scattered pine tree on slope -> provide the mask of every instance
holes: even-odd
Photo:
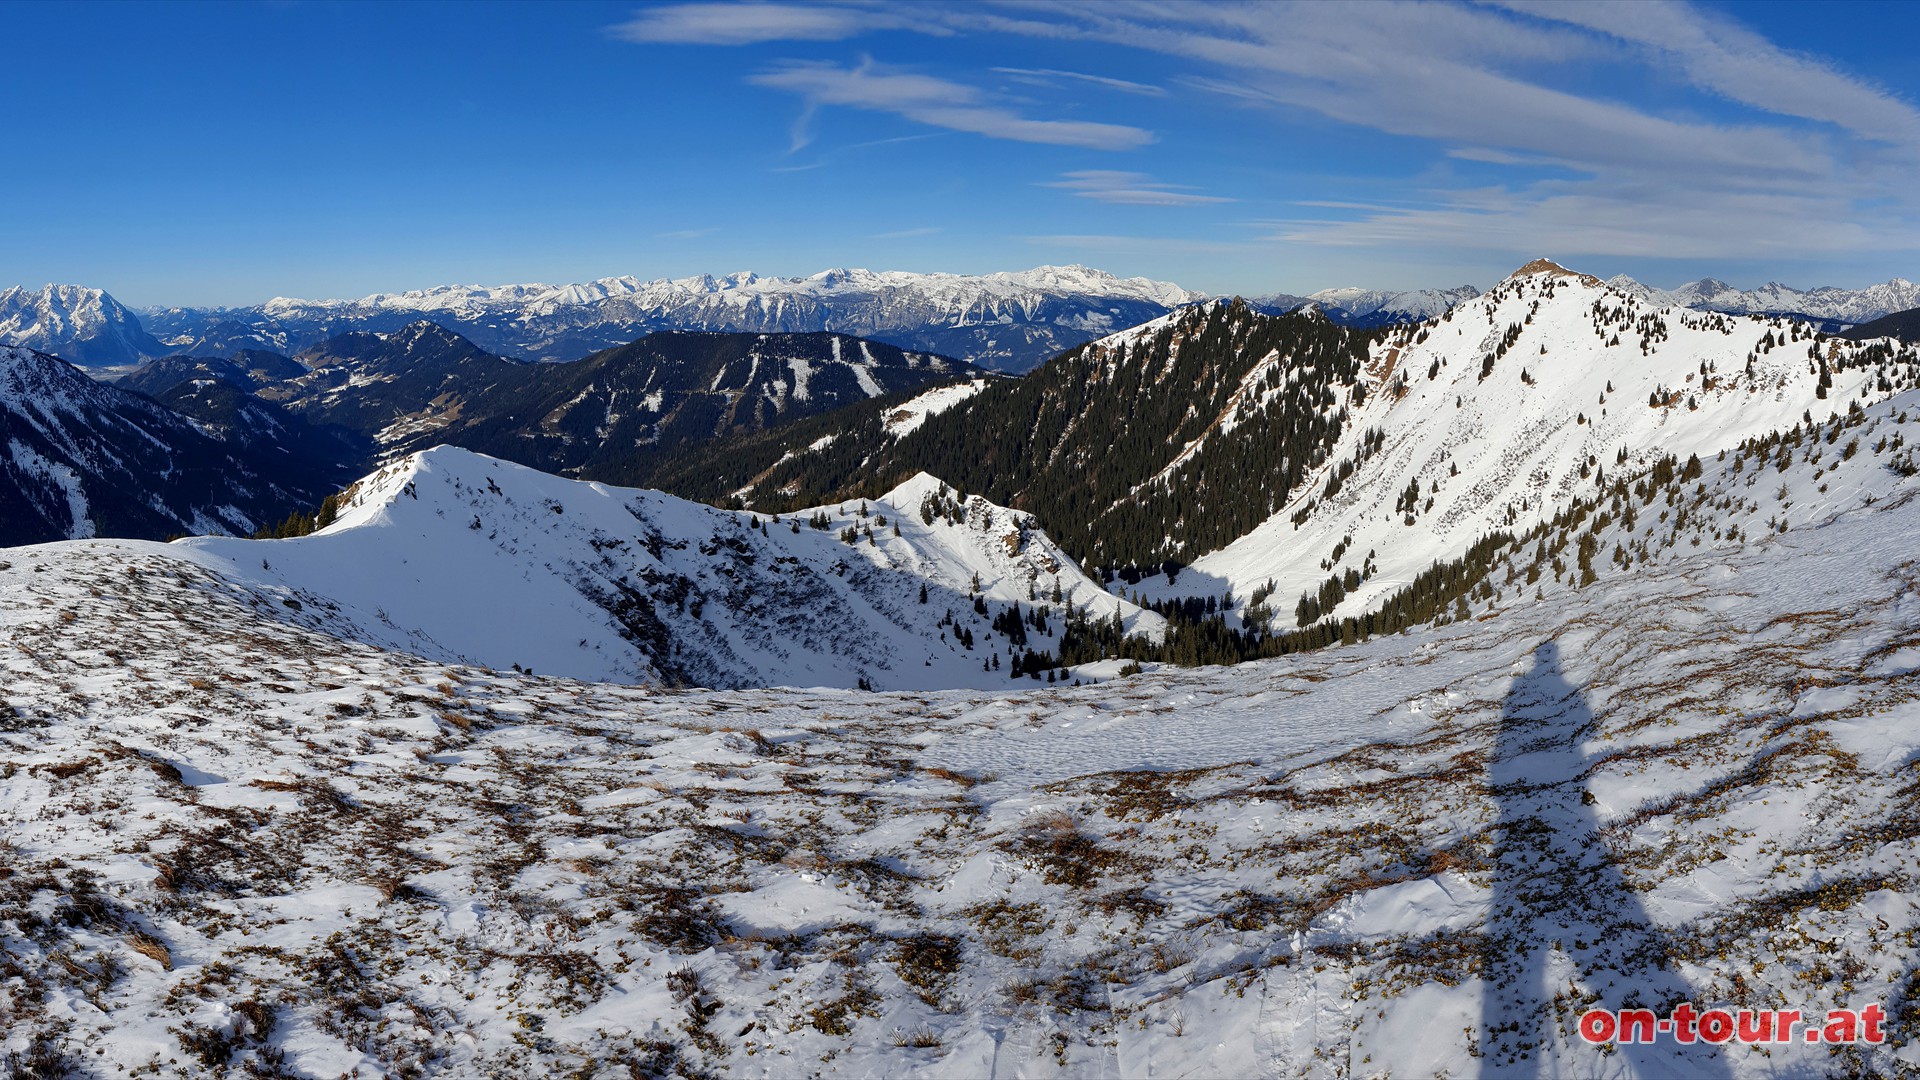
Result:
[[[1615,474],[1547,520],[1521,533],[1494,531],[1458,558],[1436,561],[1404,587],[1361,614],[1323,619],[1298,629],[1276,633],[1256,623],[1236,627],[1229,622],[1230,594],[1216,607],[1192,600],[1149,605],[1170,620],[1163,642],[1122,634],[1108,622],[1069,617],[1057,663],[1067,665],[1112,657],[1185,665],[1224,664],[1280,656],[1478,617],[1499,606],[1594,584],[1696,550],[1747,545],[1794,526],[1823,523],[1841,512],[1913,495],[1912,477],[1920,476],[1913,440],[1920,441],[1920,392],[1910,391],[1870,408],[1855,403],[1841,416],[1750,439],[1712,459],[1663,457],[1634,477]],[[1037,654],[1027,662],[1036,668],[1055,664],[1052,655]]]

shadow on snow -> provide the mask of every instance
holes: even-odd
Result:
[[[1717,1049],[1704,1044],[1681,1045],[1669,1034],[1650,1044],[1617,1044],[1609,1056],[1579,1042],[1577,1019],[1587,1008],[1649,1008],[1661,1015],[1692,996],[1686,981],[1669,966],[1666,934],[1653,923],[1635,890],[1609,857],[1585,781],[1591,763],[1581,747],[1598,729],[1584,695],[1561,671],[1558,644],[1550,639],[1534,651],[1532,669],[1515,680],[1504,705],[1494,759],[1489,764],[1489,787],[1498,805],[1495,879],[1485,929],[1481,1042],[1483,1076],[1518,1077],[1606,1074],[1648,1077],[1728,1077],[1731,1071]]]

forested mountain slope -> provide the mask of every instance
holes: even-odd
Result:
[[[1334,325],[1315,311],[1266,316],[1237,301],[1199,304],[1132,330],[1071,350],[1020,380],[986,386],[904,431],[888,427],[888,410],[871,406],[719,451],[679,470],[692,495],[738,495],[753,507],[785,507],[839,492],[869,492],[919,470],[942,476],[962,489],[1037,515],[1064,547],[1085,564],[1106,567],[1154,566],[1221,546],[1267,519],[1349,428],[1351,411],[1366,395],[1362,377],[1370,335]]]
[[[217,427],[246,412],[259,424],[280,416],[298,453],[352,447],[341,460],[353,471],[333,478],[342,483],[374,462],[448,442],[548,471],[638,485],[711,439],[744,436],[862,401],[902,402],[923,388],[986,375],[964,362],[837,334],[658,333],[571,363],[537,364],[494,355],[433,322],[417,321],[387,335],[357,331],[324,340],[294,358],[247,350],[228,358],[170,357],[148,362],[118,384],[179,405]]]
[[[0,546],[96,536],[162,537],[184,533],[250,532],[301,507],[313,505],[343,477],[297,453],[289,454],[282,440],[285,430],[263,413],[235,414],[231,425],[203,423],[143,396],[98,382],[65,361],[27,349],[0,346]]]

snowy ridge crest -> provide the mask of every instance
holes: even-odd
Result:
[[[348,489],[335,522],[312,536],[268,544],[208,538],[181,542],[184,552],[261,597],[294,600],[309,625],[337,635],[435,658],[590,679],[709,686],[794,685],[925,689],[1009,685],[1019,644],[1040,651],[1059,638],[1068,608],[1154,636],[1164,621],[1103,591],[1025,516],[918,476],[878,499],[819,508],[779,520],[687,502],[658,492],[567,480],[456,448],[440,447],[394,462]],[[1051,621],[1010,643],[988,625],[1010,609]]]

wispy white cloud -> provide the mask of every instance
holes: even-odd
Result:
[[[678,240],[695,239],[712,234],[717,230],[713,228],[693,228],[661,232],[656,234],[656,238],[672,240]]]
[[[1557,159],[1483,147],[1455,147],[1446,151],[1447,156],[1457,160],[1478,162],[1490,164],[1531,167],[1566,166],[1567,162]]]
[[[1053,80],[1061,79],[1074,80],[1129,94],[1158,97],[1166,95],[1166,90],[1162,87],[1109,77],[1058,69],[1032,69],[1009,67],[993,67],[991,72],[1013,76],[1023,80],[1052,85]]]
[[[1787,52],[1750,30],[1724,18],[1671,0],[1649,0],[1631,5],[1608,3],[1573,4],[1538,0],[1498,0],[1509,10],[1602,33],[1645,49],[1663,62],[1677,65],[1694,85],[1735,102],[1769,112],[1831,124],[1861,137],[1910,148],[1920,144],[1920,111],[1891,93],[1858,80],[1817,57]]]
[[[1185,206],[1233,202],[1228,198],[1199,194],[1191,186],[1170,184],[1156,181],[1145,173],[1107,170],[1081,170],[1064,174],[1064,178],[1043,186],[1069,190],[1081,197],[1114,204],[1165,206]]]
[[[1482,249],[1730,258],[1914,246],[1920,231],[1920,197],[1905,178],[1920,155],[1920,113],[1905,101],[1816,58],[1790,53],[1726,18],[1675,2],[1626,5],[1509,0],[1505,7],[1438,3],[1200,5],[1159,0],[1093,5],[1027,3],[996,23],[1005,32],[1150,49],[1203,66],[1214,74],[1181,81],[1278,114],[1279,123],[1304,112],[1375,132],[1433,143],[1438,159],[1560,173],[1549,181],[1523,177],[1489,188],[1449,188],[1430,173],[1402,178],[1426,188],[1423,207],[1357,208],[1273,234],[1293,243]],[[1641,107],[1557,76],[1597,64],[1639,66],[1735,107],[1689,113]]]
[[[667,5],[643,9],[629,21],[608,30],[616,38],[637,43],[740,45],[779,41],[838,41],[881,29],[909,28],[929,33],[945,33],[938,24],[910,18],[911,9],[889,10],[870,6],[808,5],[746,2],[742,3],[696,3]]]
[[[841,106],[888,113],[931,126],[1008,140],[1106,150],[1132,149],[1154,142],[1153,133],[1137,127],[1099,122],[1029,118],[989,99],[980,89],[936,77],[904,71],[884,69],[868,60],[850,69],[824,62],[792,62],[749,78],[752,83],[801,95],[808,110],[824,106]],[[804,126],[796,128],[795,146],[805,146]]]
[[[1176,0],[998,0],[954,7],[817,2],[805,5],[685,4],[647,10],[618,32],[635,41],[843,40],[876,31],[1013,36],[1061,43],[1062,56],[1078,41],[1157,52],[1189,67],[1169,79],[1275,115],[1276,128],[1308,115],[1432,147],[1429,164],[1398,180],[1399,194],[1418,186],[1418,204],[1317,205],[1327,219],[1273,227],[1267,243],[1523,251],[1703,258],[1777,258],[1791,253],[1920,249],[1920,190],[1910,180],[1920,160],[1920,108],[1826,59],[1783,48],[1738,21],[1738,7],[1722,13],[1675,0],[1622,4],[1597,0],[1492,0],[1483,4],[1394,0],[1338,5],[1303,0],[1202,4]],[[808,107],[845,106],[893,113],[931,126],[1007,139],[1111,150],[1146,146],[1154,135],[1131,125],[1036,118],[969,85],[907,73],[796,63],[756,77],[758,83],[802,95]],[[1118,172],[1067,175],[1056,186],[1112,204],[1190,205],[1216,197]],[[1162,88],[1068,68],[993,68],[998,75],[1148,95]],[[1601,70],[1642,72],[1644,82],[1694,93],[1643,105],[1631,91],[1596,92],[1586,77]]]
[[[884,240],[917,238],[934,235],[944,231],[941,227],[927,226],[872,234],[870,238]]]
[[[1680,251],[1693,258],[1790,260],[1855,252],[1900,250],[1913,247],[1917,236],[1912,228],[1870,226],[1850,219],[1845,201],[1822,194],[1701,192],[1690,199],[1669,193],[1652,200],[1577,184],[1547,184],[1519,190],[1497,187],[1447,192],[1442,200],[1421,207],[1365,206],[1360,216],[1347,220],[1300,220],[1269,223],[1268,237],[1277,241],[1333,247],[1403,248],[1410,246],[1498,252],[1545,250],[1601,256],[1670,258]]]

